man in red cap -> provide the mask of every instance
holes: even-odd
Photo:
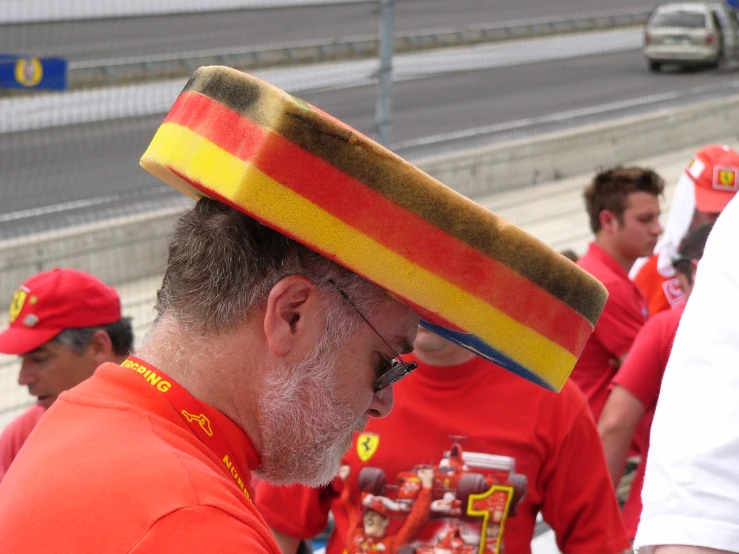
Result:
[[[736,323],[736,315],[739,311],[739,258],[736,254],[736,238],[739,234],[739,198],[734,196],[715,223],[696,268],[695,283],[681,319],[660,386],[659,398],[650,432],[649,458],[646,468],[641,498],[643,506],[634,545],[640,554],[726,554],[739,552],[739,427],[735,424],[739,419],[739,328]]]
[[[699,150],[682,173],[677,185],[664,235],[658,243],[652,256],[636,264],[632,276],[645,295],[650,315],[684,304],[686,297],[679,285],[678,278],[672,264],[672,260],[681,241],[687,233],[706,223],[715,221],[723,210],[739,189],[739,152],[725,145],[708,145]]]
[[[133,347],[133,335],[130,319],[121,317],[120,299],[116,291],[92,275],[78,270],[57,268],[34,276],[22,284],[11,299],[9,314],[9,328],[0,334],[0,352],[21,356],[19,384],[28,387],[29,393],[37,398],[37,402],[6,427],[0,436],[0,481],[2,480],[21,447],[44,413],[62,392],[75,386],[92,375],[97,366],[108,361],[122,362]]]

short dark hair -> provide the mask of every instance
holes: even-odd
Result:
[[[664,190],[664,179],[653,170],[648,168],[615,166],[615,167],[598,173],[584,191],[585,206],[589,216],[591,230],[595,233],[601,230],[600,215],[603,210],[608,210],[614,214],[618,220],[622,221],[623,214],[627,207],[628,195],[635,192],[643,192],[657,196],[661,195]]]
[[[713,228],[715,222],[709,222],[698,227],[689,232],[684,238],[681,243],[674,261],[673,265],[677,271],[685,275],[692,282],[692,277],[691,260],[699,260],[702,258],[707,240]]]
[[[71,328],[63,331],[55,337],[52,340],[68,347],[78,354],[82,354],[95,333],[100,330],[105,331],[110,337],[114,353],[118,356],[126,356],[133,351],[134,335],[130,318],[125,317],[113,323],[105,325],[81,328]]]
[[[155,326],[164,313],[171,314],[180,323],[203,332],[223,332],[231,329],[265,301],[272,287],[281,279],[289,275],[300,274],[312,280],[321,291],[336,293],[336,285],[346,292],[360,309],[369,309],[385,297],[382,289],[327,258],[229,206],[208,198],[202,198],[192,208],[185,211],[176,222],[170,243],[167,266],[161,287],[157,294]],[[353,316],[353,311],[341,301],[342,310]]]

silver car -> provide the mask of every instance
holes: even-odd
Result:
[[[657,7],[648,20],[644,34],[644,51],[650,71],[659,71],[664,64],[674,64],[680,66],[706,66],[715,67],[725,61],[739,58],[739,22],[734,12],[721,3],[713,2],[666,3]]]

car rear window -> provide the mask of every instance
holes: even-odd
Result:
[[[702,28],[706,27],[706,17],[705,13],[690,11],[671,11],[669,12],[662,12],[655,13],[650,23],[651,26],[658,27],[671,27],[694,28]]]

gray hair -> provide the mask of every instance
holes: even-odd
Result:
[[[114,353],[119,356],[125,356],[131,353],[133,349],[134,335],[130,318],[126,317],[107,325],[79,328],[72,328],[66,329],[51,340],[68,347],[77,354],[82,354],[87,347],[95,333],[100,330],[105,331],[110,337]]]
[[[335,289],[338,285],[362,311],[370,310],[385,297],[382,289],[312,250],[226,205],[204,197],[177,219],[169,246],[168,261],[162,285],[157,294],[155,325],[166,312],[183,326],[203,332],[217,333],[230,331],[266,302],[270,290],[281,278],[296,274],[303,275],[313,281],[321,292],[335,292],[335,299],[328,307],[327,328],[346,337],[362,322],[352,315],[354,310]]]

